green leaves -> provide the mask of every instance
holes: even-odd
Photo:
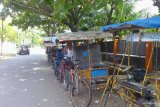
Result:
[[[17,37],[17,33],[15,29],[11,26],[9,25],[4,21],[3,26],[3,41],[9,41],[15,43],[19,42],[18,41]],[[0,35],[2,35],[2,30],[0,30]],[[0,25],[2,24],[1,21],[2,22],[0,19]],[[1,28],[2,27],[0,27],[0,28]]]
[[[29,27],[34,27],[36,26],[44,29],[45,32],[49,35],[50,35],[54,32],[60,31],[64,29],[69,29],[74,32],[84,30],[100,30],[99,28],[104,25],[107,24],[113,23],[117,23],[125,21],[136,18],[137,15],[133,12],[133,6],[132,2],[130,3],[123,0],[5,0],[5,6],[9,6],[12,11],[13,17],[13,23],[11,24],[19,26],[21,28],[26,29]]]

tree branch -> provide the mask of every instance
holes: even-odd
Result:
[[[21,2],[16,2],[12,0],[11,3],[25,9],[27,9],[27,10],[32,12],[35,13],[43,15],[50,17],[51,17],[51,14],[53,14],[49,11],[45,9],[36,8],[30,5],[27,5]]]
[[[111,22],[111,20],[114,8],[115,8],[115,6],[112,0],[111,8],[110,11],[108,15],[108,19],[106,24],[110,24]]]

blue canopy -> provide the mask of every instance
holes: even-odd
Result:
[[[107,25],[101,28],[102,31],[104,32],[108,30],[109,29],[120,27],[122,24],[123,26],[123,23],[119,23],[117,24],[113,24]]]
[[[103,29],[100,29],[104,32],[108,30],[117,30],[130,29],[134,29],[138,28],[136,29],[143,28],[160,28],[160,16],[154,16],[154,17],[143,19],[138,19],[127,22],[116,24],[107,25],[101,28]]]

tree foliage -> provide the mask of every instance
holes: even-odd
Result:
[[[137,15],[133,11],[133,2],[127,2],[123,0],[3,0],[3,4],[11,10],[11,15],[13,19],[12,25],[16,25],[20,28],[26,29],[29,27],[35,27],[35,26],[43,29],[48,35],[48,36],[56,32],[60,32],[64,30],[65,29],[69,29],[74,32],[78,31],[93,30],[99,30],[100,27],[105,25],[106,24],[116,23],[125,21],[133,19],[135,19]],[[135,0],[130,0],[133,1]]]
[[[160,0],[153,0],[154,4],[153,5],[158,7],[159,11],[160,14]]]
[[[14,43],[18,43],[17,32],[13,27],[8,24],[4,22],[3,26],[3,41],[9,41]],[[0,30],[0,35],[2,35],[2,30]],[[2,22],[0,19],[0,26],[2,23]],[[2,29],[1,27],[0,28]]]

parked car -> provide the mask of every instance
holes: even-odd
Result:
[[[29,47],[28,45],[21,45],[19,50],[18,53],[20,55],[24,54],[28,54],[28,56],[30,52]]]

